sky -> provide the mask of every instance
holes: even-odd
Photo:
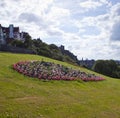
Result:
[[[20,27],[20,31],[28,32],[32,37],[33,38],[41,38],[42,41],[47,43],[50,44],[56,44],[57,46],[64,45],[65,49],[69,50],[77,56],[79,60],[84,59],[109,59],[120,60],[120,0],[0,0],[0,25],[8,27],[10,23],[15,25],[13,26],[18,26]]]

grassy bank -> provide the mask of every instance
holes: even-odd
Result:
[[[77,68],[83,71],[92,73],[94,73],[90,71],[83,68],[76,67],[63,62],[58,61],[43,57],[35,55],[19,54],[4,53],[0,53],[0,117],[3,118],[8,118],[6,117],[13,118],[67,118],[120,118],[120,80],[107,77],[105,77],[105,81],[97,82],[93,82],[71,81],[41,81],[37,79],[24,76],[15,71],[11,68],[11,65],[19,61],[32,60],[40,60],[51,61],[55,63],[59,63],[64,65],[66,66],[70,66],[73,68]]]

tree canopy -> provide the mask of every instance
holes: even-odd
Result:
[[[113,60],[97,60],[93,66],[93,68],[92,68],[94,71],[108,76],[116,78],[120,78],[120,69],[116,62]]]
[[[67,61],[65,62],[71,63],[77,65],[77,64],[76,60],[72,57],[75,57],[70,51],[64,50],[62,51],[66,52],[67,51],[67,53],[63,54],[63,53],[60,49],[59,47],[54,44],[50,44],[50,45],[44,42],[39,38],[35,39],[31,39],[33,38],[29,35],[29,33],[24,32],[23,34],[24,39],[23,41],[15,39],[11,42],[10,42],[12,46],[23,48],[27,49],[31,49],[35,54],[41,55],[55,59],[62,61]],[[70,55],[72,54],[72,56]]]

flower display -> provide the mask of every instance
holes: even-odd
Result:
[[[49,80],[68,80],[70,81],[75,80],[92,81],[99,81],[104,80],[104,78],[97,76],[93,74],[89,74],[84,72],[82,72],[79,70],[77,70],[63,66],[64,65],[56,64],[51,62],[39,61],[26,61],[22,62],[19,62],[15,64],[13,64],[13,69],[14,69],[20,73],[24,74],[24,75],[40,79]]]

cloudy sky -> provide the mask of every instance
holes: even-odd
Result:
[[[74,53],[76,56],[77,54],[78,59],[86,58],[91,59],[119,59],[120,61],[120,0],[0,0],[0,22],[2,26],[9,26],[9,24],[14,24],[14,26],[19,26],[21,31],[24,31],[29,33],[32,37],[33,38],[39,38],[39,37],[45,42],[50,44],[53,43],[59,46],[62,44],[67,49]]]

